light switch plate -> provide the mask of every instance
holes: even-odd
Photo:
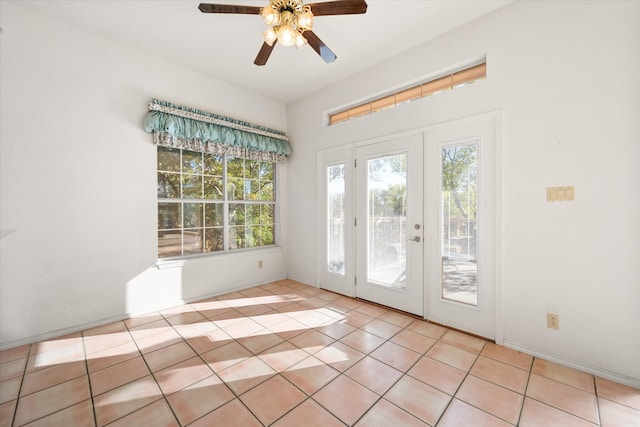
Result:
[[[575,186],[566,186],[564,187],[547,187],[547,202],[566,201],[575,201]]]

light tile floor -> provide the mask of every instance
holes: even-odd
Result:
[[[488,426],[640,426],[640,390],[625,386],[518,352],[390,310],[290,281],[284,280],[42,342],[0,352],[0,426],[244,426]]]

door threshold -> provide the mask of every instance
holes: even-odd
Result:
[[[484,340],[495,344],[495,340],[479,335],[466,331],[456,328],[440,323],[431,321],[425,318],[424,320],[429,323],[439,326],[470,336]]]
[[[354,297],[354,299],[360,301],[380,307],[392,311],[409,316],[418,320],[425,320],[423,316],[418,315],[405,311],[389,306],[384,305],[379,303],[367,300],[362,298],[356,297]]]

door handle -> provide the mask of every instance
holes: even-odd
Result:
[[[413,238],[408,240],[411,241],[419,242],[421,241],[421,237],[420,236],[416,236]]]

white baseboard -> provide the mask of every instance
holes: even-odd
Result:
[[[6,342],[0,344],[0,351],[49,340],[101,326],[118,321],[126,320],[130,316],[124,315],[118,315],[91,322],[60,329],[49,331],[34,335]]]
[[[311,283],[301,279],[295,277],[289,276],[288,279],[294,281],[298,282],[302,284],[310,286],[315,288],[319,288],[318,284],[314,283]]]
[[[0,351],[40,342],[83,331],[115,322],[122,321],[132,318],[156,312],[180,305],[190,303],[249,288],[286,279],[286,276],[278,279],[272,280],[234,288],[214,293],[171,302],[167,304],[148,311],[116,315],[98,320],[65,328],[45,332],[18,339],[0,343]]]
[[[228,289],[221,292],[217,292],[200,296],[189,298],[184,300],[183,303],[188,304],[199,301],[204,300],[226,294],[240,291],[254,287],[276,282],[287,279],[288,278],[285,277],[252,284],[250,285],[245,285],[233,288]]]
[[[505,340],[503,345],[508,348],[559,364],[565,366],[579,370],[593,375],[636,388],[640,388],[640,379],[631,377],[610,371],[601,369],[572,360],[563,358],[556,355],[546,353],[524,347],[509,341]]]

